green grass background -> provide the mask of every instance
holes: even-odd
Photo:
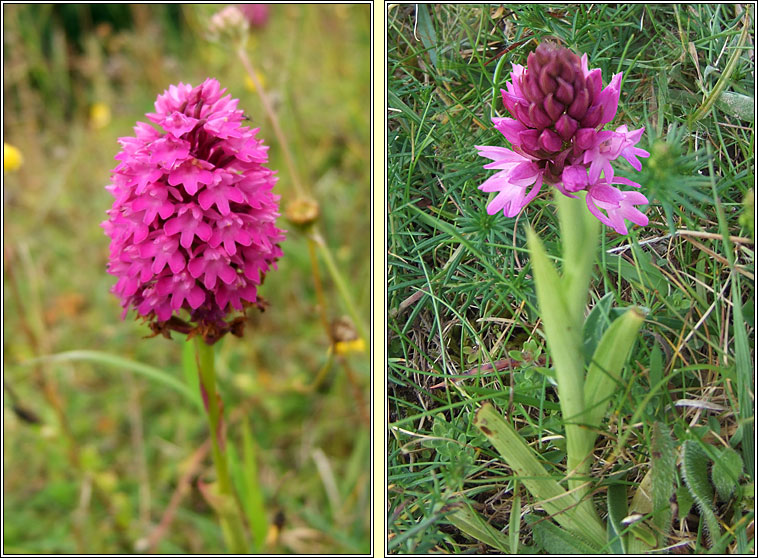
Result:
[[[732,552],[749,552],[753,545],[744,529],[752,518],[754,313],[755,299],[752,201],[748,218],[742,204],[754,181],[754,35],[737,49],[743,27],[755,25],[748,5],[602,5],[400,5],[388,10],[388,385],[389,401],[388,496],[389,550],[393,553],[468,553],[496,551],[457,530],[446,518],[463,496],[493,528],[511,534],[525,552],[538,550],[527,526],[508,530],[512,507],[531,502],[472,422],[480,401],[494,401],[559,479],[564,475],[565,445],[556,394],[548,378],[526,361],[500,373],[472,377],[440,389],[434,385],[485,363],[541,352],[543,343],[524,231],[527,223],[540,235],[549,253],[558,254],[558,226],[548,187],[515,219],[486,215],[487,195],[476,189],[493,171],[484,170],[474,145],[508,145],[490,123],[491,116],[507,116],[498,92],[510,78],[511,62],[525,64],[528,53],[546,36],[589,56],[589,68],[602,68],[604,84],[619,70],[624,73],[618,113],[612,126],[647,127],[639,146],[651,152],[639,174],[622,162],[617,172],[642,184],[650,224],[623,237],[606,228],[592,286],[590,308],[602,299],[614,306],[640,305],[650,312],[630,359],[595,454],[594,474],[607,476],[626,471],[629,487],[637,486],[649,465],[652,424],[659,420],[672,432],[678,448],[684,438],[738,450],[745,463],[745,500],[714,503],[725,525],[744,519],[724,543]],[[674,523],[670,542],[697,552],[705,547],[698,509],[686,507]],[[605,463],[622,434],[630,435],[620,461]],[[706,238],[677,233],[684,230],[710,234]],[[658,391],[650,392],[669,373],[671,377]],[[742,238],[727,244],[726,234]],[[602,485],[595,498],[606,498]]]
[[[4,140],[22,150],[24,166],[3,176],[4,277],[3,322],[4,378],[4,551],[8,553],[128,553],[139,550],[160,520],[192,453],[208,438],[205,419],[191,403],[169,388],[119,367],[80,361],[29,366],[22,363],[37,356],[79,349],[99,350],[147,364],[182,382],[182,340],[144,339],[149,329],[131,316],[122,322],[119,301],[108,292],[115,280],[105,272],[109,243],[99,225],[113,200],[106,190],[119,136],[131,136],[133,124],[153,109],[154,98],[174,82],[196,83],[213,76],[233,95],[271,149],[269,167],[278,170],[282,210],[295,194],[282,154],[256,94],[246,88],[244,72],[231,50],[205,40],[203,28],[218,5],[4,5]],[[368,417],[369,369],[367,350],[333,361],[320,388],[305,394],[294,387],[310,384],[326,362],[330,339],[318,319],[314,282],[305,235],[281,218],[280,226],[289,230],[278,272],[272,270],[260,292],[272,306],[263,314],[251,314],[244,338],[226,337],[217,350],[218,372],[227,414],[246,413],[254,432],[269,523],[281,512],[283,527],[270,552],[368,553],[370,533],[370,446]],[[275,105],[301,174],[321,206],[320,228],[368,329],[369,304],[370,110],[370,8],[366,5],[275,5],[266,26],[252,31],[248,51]],[[196,480],[213,478],[211,458],[205,458],[156,552],[215,553],[224,549],[215,516],[198,491]],[[43,376],[55,381],[74,438],[79,467],[72,467],[68,443],[40,386]],[[322,262],[320,268],[330,321],[348,312]],[[95,102],[109,105],[113,118],[102,130],[91,127],[88,112]],[[30,410],[40,419],[36,425],[22,420],[14,406]],[[230,422],[229,439],[239,441],[239,423]],[[77,547],[77,531],[86,548]]]

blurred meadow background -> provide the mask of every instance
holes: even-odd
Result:
[[[592,474],[604,481],[592,486],[596,509],[627,509],[626,492],[636,490],[651,467],[656,511],[632,519],[653,527],[652,546],[674,553],[754,553],[754,403],[755,291],[754,268],[755,97],[754,14],[750,5],[728,4],[645,5],[641,4],[402,5],[388,8],[388,480],[388,546],[390,553],[584,553],[583,547],[571,547],[482,433],[473,424],[474,415],[483,402],[493,402],[558,482],[567,476],[564,425],[550,372],[525,237],[526,225],[537,232],[551,255],[559,253],[560,236],[552,196],[546,187],[515,219],[485,213],[489,196],[476,188],[494,173],[481,167],[489,161],[477,156],[475,145],[510,147],[489,118],[508,115],[499,92],[510,79],[511,63],[526,64],[527,55],[546,37],[589,57],[589,68],[601,68],[605,86],[616,72],[624,72],[616,125],[646,128],[639,146],[652,153],[636,174],[625,164],[618,173],[640,183],[651,204],[645,209],[650,223],[623,236],[604,228],[587,310],[593,309],[583,335],[590,347],[621,306],[637,305],[649,310],[595,447]],[[608,516],[602,518],[617,525],[626,514]]]
[[[4,58],[3,122],[4,150],[3,197],[4,553],[218,553],[224,548],[218,522],[197,486],[213,477],[205,417],[179,387],[192,384],[192,361],[181,336],[145,338],[151,331],[131,314],[123,322],[118,299],[108,292],[116,280],[105,271],[109,243],[100,226],[114,199],[106,190],[120,137],[133,135],[132,127],[152,110],[156,96],[179,81],[195,85],[213,76],[232,94],[270,148],[268,166],[278,171],[277,193],[282,196],[279,226],[288,230],[278,271],[271,271],[259,293],[271,304],[264,313],[249,311],[244,338],[228,337],[217,345],[217,366],[231,444],[241,453],[240,424],[245,417],[250,425],[268,525],[267,553],[369,553],[370,546],[369,330],[370,234],[370,5],[271,5],[266,19],[252,26],[247,52],[280,119],[302,181],[320,208],[317,230],[299,227],[283,216],[296,195],[282,152],[251,81],[230,48],[207,41],[205,27],[219,5],[3,5]],[[137,368],[136,362],[159,368],[157,374]],[[66,352],[57,361],[31,359]],[[85,349],[103,352],[84,360]]]

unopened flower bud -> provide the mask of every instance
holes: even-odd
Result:
[[[240,9],[235,6],[228,6],[212,16],[208,25],[208,33],[211,40],[222,42],[229,41],[235,43],[246,38],[249,28],[248,20]]]
[[[247,19],[251,27],[264,27],[268,21],[269,17],[269,4],[239,4],[238,7],[243,13]]]
[[[305,197],[298,197],[289,203],[286,208],[285,213],[286,218],[292,223],[300,227],[306,227],[314,222],[318,219],[320,211],[318,203],[313,199]]]

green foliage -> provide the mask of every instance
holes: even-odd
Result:
[[[544,509],[565,529],[597,549],[601,548],[605,540],[604,529],[591,507],[581,505],[576,492],[568,492],[557,482],[551,478],[532,450],[517,433],[498,413],[491,405],[487,404],[481,407],[477,413],[475,423],[513,470],[519,480],[540,503]]]
[[[484,543],[496,549],[505,554],[512,554],[511,550],[510,541],[499,531],[490,525],[477,513],[468,505],[464,504],[460,504],[454,507],[455,511],[446,518],[460,530],[476,540]]]
[[[537,547],[548,554],[567,555],[577,554],[583,555],[599,554],[598,549],[586,544],[583,539],[540,517],[532,515],[527,515],[526,520],[531,528]]]
[[[655,422],[651,434],[651,490],[653,514],[652,521],[656,528],[658,543],[662,547],[671,527],[672,515],[670,501],[676,487],[677,475],[676,463],[677,459],[677,449],[668,429],[663,423]]]
[[[605,332],[593,354],[584,382],[584,399],[586,411],[582,416],[582,421],[591,428],[600,428],[602,421],[614,392],[623,387],[622,370],[631,351],[636,341],[638,333],[644,321],[645,317],[639,308],[628,308],[625,313],[615,320]]]
[[[607,489],[608,531],[609,544],[614,553],[622,554],[627,552],[626,538],[624,534],[625,529],[623,523],[628,514],[626,485],[622,482],[612,482]]]
[[[204,27],[217,5],[3,5],[4,57],[4,140],[21,149],[25,163],[15,174],[4,174],[4,379],[22,404],[39,416],[41,424],[31,424],[13,412],[9,398],[5,410],[4,549],[19,553],[206,553],[224,548],[218,522],[197,483],[214,481],[210,456],[196,458],[208,436],[192,350],[180,337],[143,339],[152,332],[132,314],[122,321],[118,299],[108,292],[115,280],[105,272],[109,242],[98,225],[113,201],[106,189],[120,137],[128,135],[170,83],[196,83],[213,76],[233,95],[269,147],[270,167],[278,172],[282,211],[295,195],[281,148],[255,94],[246,86],[243,70],[227,49],[206,42]],[[276,541],[263,551],[278,553],[366,553],[370,548],[369,352],[330,355],[331,337],[313,309],[319,308],[307,239],[281,217],[281,227],[289,230],[282,259],[258,291],[270,303],[265,313],[250,313],[243,339],[226,338],[217,351],[217,368],[228,439],[235,447],[241,470],[250,456],[243,439],[243,415],[250,423],[265,513],[255,512],[257,522],[284,519]],[[320,204],[323,241],[330,248],[332,263],[316,253],[329,323],[350,312],[327,269],[331,263],[343,274],[364,330],[370,314],[370,105],[370,6],[275,5],[266,27],[254,31],[247,49],[275,105],[305,181]],[[96,125],[89,113],[95,102],[108,106],[111,121]],[[164,515],[169,524],[149,546]],[[67,487],[66,498],[45,489]],[[322,369],[319,386],[310,384]]]
[[[681,484],[676,491],[676,497],[678,513],[677,520],[682,522],[686,518],[695,502],[691,492],[685,484]]]
[[[708,456],[697,441],[687,440],[683,443],[682,462],[682,475],[686,485],[699,509],[704,520],[710,541],[716,541],[721,533],[713,506],[713,486],[709,480],[708,469],[709,460]]]
[[[740,216],[739,222],[745,229],[749,231],[750,236],[754,239],[755,233],[754,229],[755,223],[755,208],[754,191],[751,187],[743,197],[743,212]]]
[[[646,185],[652,198],[659,202],[666,216],[669,231],[675,231],[677,218],[686,223],[691,222],[693,215],[704,219],[707,213],[703,206],[708,203],[709,198],[703,191],[708,185],[708,181],[701,173],[708,163],[704,148],[688,153],[683,151],[688,135],[684,127],[672,124],[667,131],[665,137],[659,137],[651,141],[650,151],[651,155],[640,176],[640,183]]]
[[[623,237],[602,229],[601,250],[590,280],[590,301],[571,300],[588,317],[582,335],[584,361],[589,365],[603,335],[630,306],[645,308],[646,318],[624,363],[622,382],[613,382],[612,405],[602,415],[593,452],[599,463],[651,472],[641,480],[629,474],[625,489],[635,503],[644,485],[648,504],[637,523],[625,527],[618,521],[628,552],[645,552],[693,538],[699,509],[680,511],[682,522],[668,520],[672,489],[683,506],[689,491],[678,476],[671,480],[671,441],[688,439],[702,427],[729,442],[744,460],[746,477],[751,474],[753,399],[745,371],[752,363],[754,286],[741,272],[754,273],[753,245],[743,240],[728,246],[723,235],[747,237],[743,200],[754,179],[754,130],[745,114],[725,105],[730,93],[754,99],[752,50],[737,47],[744,27],[752,25],[752,8],[741,5],[489,5],[395,5],[388,8],[387,255],[389,437],[388,462],[390,539],[403,538],[390,552],[462,553],[471,550],[470,535],[442,513],[445,489],[458,490],[480,518],[499,532],[507,531],[513,551],[537,551],[532,525],[522,522],[512,531],[516,480],[524,506],[538,503],[504,459],[486,444],[479,447],[468,476],[447,486],[437,458],[415,440],[433,435],[434,417],[444,411],[451,431],[461,431],[481,401],[497,405],[554,480],[567,476],[565,425],[556,395],[556,354],[545,342],[535,291],[533,263],[526,254],[526,230],[531,227],[543,242],[550,266],[563,270],[577,258],[563,256],[553,198],[543,190],[517,218],[486,214],[487,195],[476,189],[493,172],[483,170],[474,145],[508,145],[490,123],[490,116],[507,116],[499,95],[514,63],[523,64],[540,39],[548,36],[589,57],[590,67],[601,67],[606,84],[613,73],[624,72],[617,124],[646,128],[640,147],[652,152],[639,173],[621,163],[618,173],[639,182],[651,202],[646,211],[651,223]],[[734,528],[720,538],[730,552],[749,546],[744,523],[754,517],[741,482],[729,501],[714,507],[717,520]],[[732,58],[736,61],[721,94],[691,129],[686,120],[707,100]],[[717,206],[723,209],[724,228],[717,226]],[[568,293],[570,283],[558,282],[560,292]],[[539,363],[526,356],[541,353]],[[689,541],[687,551],[700,548]]]
[[[443,413],[439,413],[435,416],[432,428],[432,438],[423,441],[423,445],[435,449],[441,470],[442,476],[447,486],[453,488],[462,487],[464,479],[472,472],[475,461],[475,452],[473,443],[477,441],[483,441],[483,437],[477,435],[477,439],[469,442],[470,436],[465,432],[459,430],[457,426],[448,423]]]
[[[739,453],[730,448],[721,448],[716,450],[716,455],[711,472],[711,476],[713,484],[719,496],[723,500],[727,500],[735,493],[738,487],[738,482],[743,472],[744,468],[743,462]]]

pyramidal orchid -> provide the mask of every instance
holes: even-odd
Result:
[[[591,355],[586,355],[587,305],[600,236],[600,222],[621,234],[628,234],[628,222],[646,226],[648,219],[637,207],[649,203],[636,182],[615,173],[614,164],[624,158],[635,170],[641,170],[640,158],[650,154],[636,146],[645,129],[629,130],[625,125],[606,130],[617,114],[622,74],[614,75],[607,86],[603,88],[600,69],[588,69],[587,58],[550,43],[542,43],[528,58],[526,67],[514,64],[510,82],[502,92],[503,101],[512,117],[493,119],[494,125],[510,143],[512,147],[478,146],[479,154],[490,160],[484,168],[498,171],[478,187],[485,192],[497,192],[486,208],[491,215],[501,211],[510,218],[516,215],[538,194],[543,185],[553,185],[561,253],[556,267],[536,232],[526,225],[526,238],[542,328],[557,389],[565,436],[567,492],[557,486],[524,480],[524,485],[539,502],[549,502],[557,507],[548,511],[564,528],[600,548],[607,547],[609,530],[598,513],[592,496],[596,482],[593,471],[595,441],[604,424],[605,414],[614,391],[621,382],[623,368],[645,318],[645,309],[630,306],[604,331]],[[538,457],[515,430],[488,404],[479,409],[475,422],[521,479],[539,479],[548,475]]]
[[[271,192],[277,178],[266,166],[268,149],[256,135],[258,131],[243,125],[243,112],[215,79],[208,79],[196,87],[182,83],[170,86],[155,102],[155,112],[145,115],[156,127],[140,121],[135,127],[135,136],[119,138],[123,150],[115,157],[120,163],[112,170],[112,184],[106,187],[116,198],[102,226],[111,240],[108,272],[118,278],[112,290],[121,300],[125,316],[131,308],[149,321],[154,331],[166,334],[169,329],[201,335],[210,344],[229,331],[238,332],[234,320],[226,322],[227,315],[251,305],[262,305],[256,290],[282,253],[280,247],[285,235],[276,225],[279,197]]]
[[[621,73],[615,74],[608,85],[603,89],[601,69],[588,69],[587,54],[580,57],[570,50],[545,41],[527,56],[527,66],[512,64],[511,80],[501,92],[504,105],[512,117],[493,118],[493,124],[513,147],[477,146],[480,155],[491,160],[484,168],[499,170],[478,187],[485,192],[498,192],[486,208],[491,215],[502,211],[506,217],[514,217],[537,195],[544,184],[552,185],[566,196],[575,197],[574,193],[583,190],[589,194],[585,197],[590,212],[621,235],[628,233],[623,219],[645,226],[649,220],[634,206],[649,203],[643,194],[636,192],[621,192],[614,184],[640,187],[636,182],[616,180],[612,162],[622,157],[637,170],[642,169],[638,157],[649,157],[648,152],[636,146],[645,128],[630,131],[623,125],[612,131],[602,129],[616,117],[620,93]]]

